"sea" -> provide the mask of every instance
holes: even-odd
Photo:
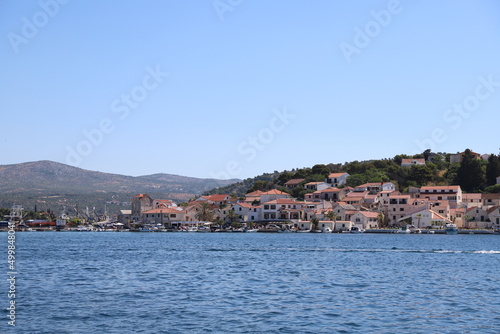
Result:
[[[1,316],[0,333],[316,333],[500,333],[500,235],[361,234],[271,233],[186,233],[16,232],[15,237],[15,275],[10,275],[7,259],[8,241],[7,232],[0,232],[1,271],[4,276],[0,285]],[[15,301],[15,326],[9,323],[9,302]],[[8,297],[13,286],[16,297]],[[15,276],[15,282],[9,281],[10,276]]]

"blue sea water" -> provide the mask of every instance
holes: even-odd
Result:
[[[307,333],[500,333],[500,235],[319,234],[215,233],[156,233],[26,232],[16,234],[16,328],[7,325],[8,281],[1,279],[0,291],[3,315],[0,325],[0,333]],[[7,233],[0,233],[1,253],[5,254],[0,269],[7,278]]]

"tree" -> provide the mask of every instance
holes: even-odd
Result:
[[[461,163],[457,173],[456,179],[456,183],[461,186],[462,190],[466,192],[478,192],[482,188],[483,188],[486,180],[485,177],[485,171],[484,171],[480,160],[475,158],[472,154],[471,149],[466,149]]]
[[[280,185],[284,185],[285,183],[293,178],[294,174],[290,172],[286,171],[279,175],[277,179],[277,183]]]
[[[312,167],[312,174],[318,174],[323,176],[323,178],[326,178],[330,173],[330,172],[327,166],[323,164],[317,164]]]
[[[315,217],[312,217],[310,221],[312,225],[312,230],[316,230],[318,227],[319,223],[319,219]]]
[[[336,220],[338,217],[335,213],[334,211],[329,211],[326,215],[327,218],[331,221],[336,221]]]
[[[485,192],[488,193],[500,193],[500,184],[496,184],[494,185],[493,185],[486,187]]]
[[[426,149],[428,150],[425,150],[422,154],[425,160],[428,161],[429,159],[429,157],[432,153],[430,149]]]
[[[232,209],[231,209],[226,216],[225,220],[229,223],[232,224],[240,220],[240,216]]]
[[[500,174],[500,160],[498,156],[493,154],[492,153],[488,159],[488,162],[486,170],[486,183],[488,186],[495,185],[496,183],[496,179]]]
[[[214,213],[209,204],[207,203],[202,203],[199,209],[195,215],[195,218],[200,221],[208,221],[210,222],[214,220]]]
[[[247,193],[259,190],[262,191],[266,191],[270,190],[274,188],[274,184],[272,182],[259,180],[257,182],[256,180],[252,187],[248,189]]]

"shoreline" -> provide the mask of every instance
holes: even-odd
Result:
[[[431,230],[421,230],[420,232],[400,233],[398,229],[368,229],[363,232],[355,233],[347,231],[339,232],[329,232],[303,231],[298,233],[332,234],[401,234],[406,235],[423,234],[427,234],[431,235],[436,234],[442,235],[447,234],[445,230],[429,229]],[[127,232],[134,233],[201,233],[197,231],[190,231],[192,232],[173,230],[144,231],[134,230],[107,230],[101,231],[95,230],[65,230],[43,229],[35,229],[30,231],[20,230],[15,231],[16,233],[21,232],[25,233],[36,232],[90,232],[94,233],[97,232],[102,233],[100,232],[110,233],[108,232],[121,233]],[[500,233],[494,230],[469,229],[459,229],[457,234],[468,235],[472,235],[476,234],[481,235],[500,235]],[[283,230],[264,229],[253,232],[255,233],[285,233]],[[221,231],[206,231],[202,233],[250,233],[249,232],[225,230]],[[8,229],[1,229],[0,232],[8,232]],[[297,231],[288,231],[286,233],[297,233]]]

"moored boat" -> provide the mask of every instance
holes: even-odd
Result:
[[[453,235],[458,234],[458,229],[456,224],[454,224],[448,223],[450,224],[446,224],[445,229],[445,233],[448,234]]]
[[[364,233],[365,231],[365,230],[357,226],[353,226],[353,228],[352,226],[349,232],[352,233]]]

